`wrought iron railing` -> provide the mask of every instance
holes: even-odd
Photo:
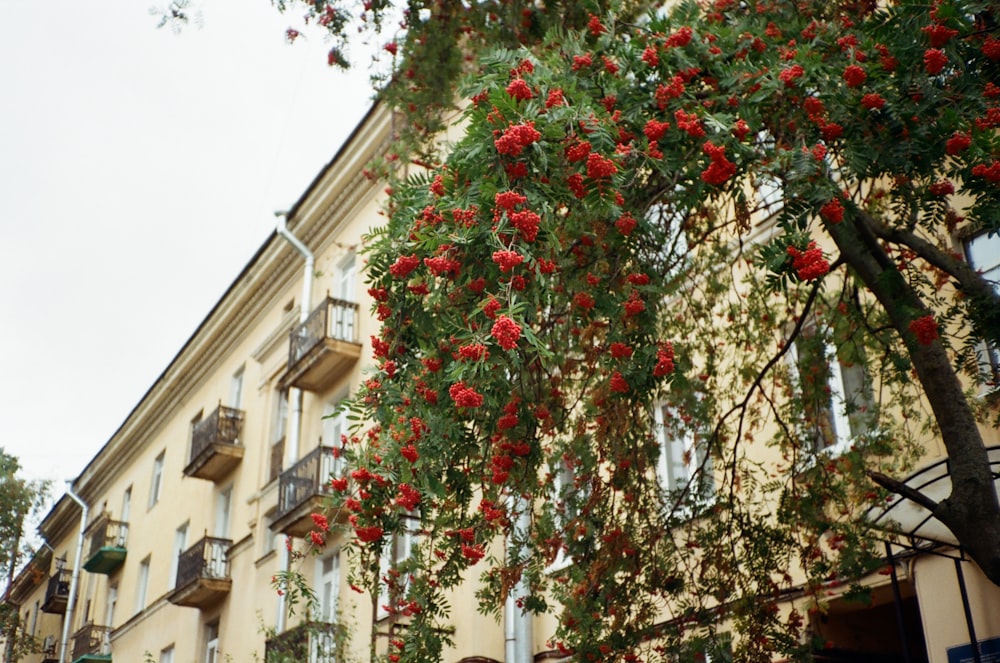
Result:
[[[72,571],[66,568],[57,571],[49,578],[45,596],[45,603],[47,604],[54,599],[59,599],[66,600],[69,596],[69,592],[72,576]]]
[[[103,548],[107,547],[126,548],[128,529],[128,523],[110,519],[110,515],[105,512],[89,528],[91,542],[90,549],[90,557],[94,556]]]
[[[229,565],[228,552],[232,544],[232,540],[205,536],[187,550],[179,554],[175,587],[180,588],[199,579],[229,579]]]
[[[76,660],[86,655],[110,655],[110,639],[111,627],[87,623],[73,635],[72,659]]]
[[[359,304],[327,297],[321,305],[311,312],[306,321],[292,330],[290,341],[289,368],[293,366],[322,341],[327,338],[354,343],[358,342],[358,324]]]
[[[290,512],[314,495],[330,493],[330,478],[338,468],[339,459],[334,456],[334,451],[332,447],[320,446],[308,454],[287,470],[281,473],[279,484],[279,499],[276,517],[279,518]]]
[[[190,461],[193,462],[206,449],[214,443],[233,445],[239,445],[244,419],[244,411],[221,405],[207,417],[195,425],[192,430]]]
[[[338,625],[330,623],[312,621],[303,624],[265,641],[265,663],[335,663]]]

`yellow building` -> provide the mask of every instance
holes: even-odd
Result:
[[[317,593],[318,611],[305,615],[300,604],[293,616],[271,581],[288,564],[284,536],[306,537],[339,462],[331,450],[346,428],[344,417],[325,417],[360,384],[371,357],[370,337],[378,331],[360,275],[363,265],[357,251],[363,234],[381,221],[382,184],[365,176],[364,167],[372,158],[387,151],[392,137],[393,115],[377,104],[255,255],[140,402],[40,524],[46,546],[18,575],[5,598],[22,614],[22,628],[38,641],[41,651],[19,659],[25,663],[112,661],[119,663],[192,663],[367,660],[371,625],[387,637],[396,626],[372,598],[350,591],[339,539],[331,538],[320,555],[296,561]],[[978,639],[1000,644],[1000,591],[944,544],[931,549],[915,538],[916,551],[898,551],[896,596],[890,576],[868,579],[876,588],[874,605],[861,609],[831,599],[831,609],[815,618],[814,630],[834,644],[825,660],[903,661],[902,642],[909,643],[912,660],[945,663],[969,660],[959,648],[971,641],[970,625]],[[453,598],[455,643],[446,660],[459,663],[536,663],[560,657],[545,643],[552,630],[551,618],[527,619],[512,613],[500,624],[477,613],[471,588]],[[931,451],[928,466],[940,460],[940,450]],[[897,610],[902,615],[903,635],[898,635]],[[663,437],[662,446],[684,442]],[[323,625],[339,621],[340,631]]]

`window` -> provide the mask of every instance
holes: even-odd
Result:
[[[854,440],[868,432],[874,406],[869,383],[864,366],[864,353],[856,343],[848,342],[838,351],[812,327],[803,328],[790,350],[793,378],[796,382],[802,402],[806,435],[814,452],[842,453],[848,450]]]
[[[703,436],[685,422],[674,407],[662,401],[654,406],[654,432],[660,451],[657,467],[657,476],[664,490],[672,495],[668,504],[672,506],[684,490],[688,491],[680,502],[682,511],[687,512],[687,507],[711,500],[715,490],[712,462],[707,443]]]
[[[268,484],[280,475],[283,468],[284,444],[288,418],[288,395],[287,390],[278,390],[276,396],[273,426],[271,436],[271,449],[268,472]]]
[[[129,522],[132,496],[132,486],[130,485],[124,492],[122,501],[121,518],[121,522]]]
[[[171,645],[161,651],[159,658],[159,663],[174,663],[174,645]]]
[[[229,538],[230,528],[232,497],[233,486],[231,485],[226,488],[218,492],[216,496],[216,514],[215,521],[214,536],[220,538],[225,539]]]
[[[205,631],[206,640],[205,659],[205,663],[218,663],[219,659],[219,630],[218,623],[207,624]]]
[[[245,366],[241,365],[231,378],[230,387],[229,405],[235,409],[241,409],[242,405],[242,401]]]
[[[968,263],[980,272],[985,279],[993,284],[994,289],[1000,292],[1000,234],[987,234],[983,233],[971,238],[965,242],[965,251]],[[993,381],[991,386],[995,388],[1000,380],[1000,348],[984,342],[978,348],[980,371],[987,379]]]
[[[104,624],[105,626],[114,627],[114,619],[118,598],[118,587],[116,583],[108,587],[105,618]]]
[[[262,542],[261,553],[262,558],[276,550],[278,535],[271,527],[276,519],[277,511],[277,505],[268,510],[264,515],[262,521],[263,529],[261,535]]]
[[[324,406],[322,429],[322,444],[339,450],[343,448],[342,437],[348,434],[349,427],[348,412],[343,406],[348,396],[346,391]],[[337,454],[332,473],[339,477],[344,472],[344,460],[342,456]]]
[[[136,589],[135,613],[139,613],[145,608],[147,598],[149,574],[151,557],[148,556],[140,562],[138,573]]]
[[[357,272],[355,252],[351,251],[338,263],[335,287],[336,299],[346,303],[352,303],[358,300],[355,293]],[[330,337],[352,341],[355,339],[356,315],[355,308],[341,305],[333,307],[330,311],[330,316],[328,333]]]
[[[40,601],[36,601],[34,605],[32,618],[31,625],[30,634],[33,638],[35,636],[37,627],[38,619],[38,615],[40,607]]]
[[[318,592],[317,592],[319,620],[326,623],[331,623],[336,619],[340,579],[340,564],[339,549],[317,561]]]
[[[378,599],[376,619],[381,621],[390,615],[390,602],[401,600],[406,594],[408,587],[408,575],[404,574],[396,575],[390,574],[390,570],[396,568],[410,557],[413,552],[416,537],[414,531],[419,524],[419,514],[415,513],[403,517],[404,521],[402,531],[393,536],[384,538],[380,559],[381,590]]]
[[[153,465],[150,492],[149,497],[148,508],[152,508],[159,501],[162,483],[165,454],[164,450],[155,459]]]
[[[357,272],[356,263],[356,256],[353,250],[351,251],[338,262],[335,289],[338,298],[347,302],[351,302],[356,301],[355,290]]]
[[[170,573],[168,580],[169,585],[172,589],[177,586],[177,575],[180,555],[184,552],[187,546],[187,536],[189,523],[186,522],[175,530],[175,536]]]
[[[581,515],[581,506],[589,499],[590,491],[589,485],[580,481],[573,464],[564,456],[556,467],[550,467],[551,485],[551,502],[554,514],[554,525],[557,531],[562,533],[566,538],[556,554],[555,558],[547,568],[550,573],[564,568],[572,563],[572,556],[568,551],[571,536],[570,523]]]

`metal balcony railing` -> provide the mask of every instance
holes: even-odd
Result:
[[[199,579],[229,579],[229,566],[228,551],[232,545],[232,540],[205,536],[187,550],[179,554],[175,587],[180,588]]]
[[[195,425],[192,431],[190,462],[194,462],[201,454],[213,444],[239,445],[244,421],[244,411],[220,405],[210,415]]]
[[[72,576],[72,571],[68,569],[61,569],[49,578],[43,604],[43,611],[50,611],[45,609],[47,608],[55,612],[64,612],[66,602],[69,596],[69,592]]]
[[[330,477],[337,470],[339,459],[335,457],[333,448],[321,446],[309,453],[289,469],[281,473],[279,481],[279,498],[276,518],[280,518],[289,513],[315,495],[324,495],[330,493]]]
[[[265,642],[265,663],[336,663],[336,645],[338,624],[311,621],[288,630],[270,639]]]
[[[307,320],[291,331],[289,362],[288,367],[292,367],[322,341],[328,339],[357,343],[359,304],[333,298],[328,296],[321,305],[312,311]]]
[[[93,557],[100,552],[102,548],[126,548],[128,529],[128,523],[112,520],[109,513],[104,512],[89,528],[91,543],[89,556]]]
[[[111,627],[87,623],[72,636],[72,660],[76,660],[84,656],[110,656],[110,639]]]

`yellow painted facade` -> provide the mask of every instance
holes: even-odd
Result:
[[[322,492],[334,459],[326,448],[338,432],[334,421],[322,417],[360,384],[371,357],[370,336],[378,332],[361,276],[360,237],[381,221],[382,184],[365,178],[362,170],[372,158],[390,150],[393,117],[377,104],[288,215],[288,229],[316,255],[312,273],[305,276],[303,256],[276,232],[264,244],[111,439],[81,472],[72,486],[88,513],[69,495],[62,497],[39,528],[51,551],[43,550],[17,577],[6,599],[19,607],[23,625],[45,649],[21,659],[24,663],[112,660],[118,663],[207,663],[264,661],[267,649],[292,640],[305,616],[282,617],[284,604],[270,582],[284,565],[284,532],[307,532],[312,493]],[[903,601],[895,601],[886,576],[869,579],[879,588],[875,606],[860,610],[839,605],[834,592],[829,610],[815,617],[814,629],[841,649],[873,655],[828,660],[902,660],[886,629],[895,629],[893,606],[903,605],[910,621],[909,639],[927,653],[912,660],[949,663],[948,649],[971,641],[952,558],[920,553],[898,563]],[[345,659],[367,661],[372,601],[348,589],[346,557],[339,555],[340,539],[332,537],[323,554],[299,563],[321,600],[319,622],[338,614],[349,637]],[[453,595],[454,647],[446,653],[447,662],[505,661],[505,625],[478,614],[471,587]],[[972,621],[979,639],[1000,638],[1000,589],[989,584],[971,562],[962,562]],[[330,315],[324,338],[300,359],[289,355],[303,311]],[[555,624],[551,616],[534,619],[529,646],[536,662],[557,658],[545,643]],[[308,663],[333,663],[318,652],[330,643],[314,633],[315,647],[303,649]],[[294,389],[285,391],[291,380],[302,381],[300,419]],[[75,570],[77,601],[66,601]],[[312,280],[309,301],[302,301],[304,278]],[[990,431],[987,440],[998,444],[997,431]],[[81,558],[75,555],[83,526]]]

